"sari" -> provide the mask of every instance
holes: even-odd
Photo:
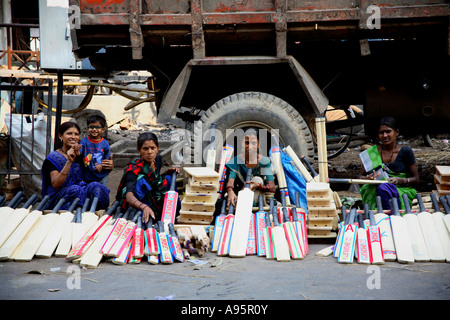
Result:
[[[398,202],[399,210],[405,210],[405,206],[403,200],[403,193],[408,196],[410,207],[413,200],[417,194],[417,190],[411,187],[396,185],[389,183],[383,183],[378,185],[370,184],[365,184],[360,188],[360,192],[363,203],[367,203],[371,210],[377,210],[376,197],[380,195],[383,209],[390,210],[389,199],[396,197]],[[369,148],[370,156],[373,162],[381,164],[381,165],[374,169],[383,170],[385,176],[390,177],[407,178],[406,172],[395,172],[389,168],[386,164],[382,163],[381,155],[379,153],[376,145]],[[385,177],[380,180],[387,180]]]
[[[97,209],[106,209],[109,205],[109,194],[110,190],[97,182],[86,183],[83,179],[83,168],[79,162],[73,162],[69,172],[64,183],[59,189],[55,189],[51,184],[50,172],[56,169],[60,172],[64,167],[67,161],[67,159],[60,153],[56,151],[52,151],[44,161],[42,168],[42,189],[41,194],[43,198],[46,194],[50,196],[50,200],[45,208],[53,208],[61,198],[65,198],[65,202],[61,208],[63,210],[69,208],[70,204],[77,198],[80,198],[78,205],[82,207],[87,197],[91,200],[96,196],[98,199]]]
[[[126,201],[126,193],[130,190],[127,190],[127,174],[131,172],[137,176],[136,185],[134,190],[132,190],[136,198],[140,201],[148,205],[153,211],[157,221],[161,220],[163,206],[165,193],[170,182],[160,176],[150,165],[150,164],[144,161],[140,158],[136,158],[129,163],[124,169],[124,173],[117,189],[116,200],[119,201],[121,207],[125,210],[127,209],[129,205]]]

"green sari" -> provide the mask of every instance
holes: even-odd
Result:
[[[376,200],[377,195],[378,197],[378,188],[391,188],[395,187],[398,191],[400,203],[400,210],[405,210],[405,206],[403,200],[403,194],[407,195],[411,206],[412,200],[417,196],[417,192],[414,188],[405,186],[398,185],[394,185],[389,183],[390,186],[386,186],[373,184],[365,184],[360,188],[360,192],[362,199],[363,203],[367,203],[372,211],[377,209]],[[391,170],[386,166],[382,163],[382,159],[379,153],[376,145],[375,145],[367,149],[367,153],[370,157],[370,160],[373,167],[376,170],[382,169],[387,175],[389,177],[407,178],[407,174],[404,172],[395,172]],[[384,176],[381,180],[387,180]],[[371,171],[366,168],[366,171]]]

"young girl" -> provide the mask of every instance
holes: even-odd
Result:
[[[160,172],[162,165],[162,161],[159,153],[159,147],[158,140],[155,134],[148,132],[139,135],[137,142],[137,150],[141,156],[131,161],[125,168],[123,176],[121,180],[117,191],[116,200],[120,201],[123,210],[131,206],[140,210],[143,212],[143,222],[146,223],[150,217],[154,220],[159,221],[161,219],[165,193],[170,185],[172,176],[168,173],[175,171],[180,174],[180,168],[173,167],[168,170],[164,179]]]
[[[79,198],[79,205],[83,205],[86,198],[92,199],[97,196],[99,198],[97,209],[103,209],[109,207],[109,190],[98,182],[94,182],[87,184],[83,179],[83,175],[82,160],[80,156],[80,151],[82,146],[78,144],[80,140],[80,128],[75,122],[66,122],[61,124],[58,130],[59,146],[47,156],[42,165],[42,196],[49,195],[51,199],[47,205],[47,208],[53,208],[61,198],[65,198],[65,203],[60,209],[66,209],[74,199]]]

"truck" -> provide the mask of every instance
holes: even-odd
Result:
[[[156,101],[159,122],[181,123],[193,129],[199,123],[205,130],[214,123],[216,129],[225,134],[226,130],[250,127],[279,130],[280,143],[285,146],[289,145],[300,155],[312,158],[315,153],[315,119],[325,116],[330,107],[345,111],[347,118],[337,124],[327,123],[327,133],[362,124],[367,134],[373,134],[378,119],[386,115],[397,117],[402,134],[423,134],[447,133],[450,114],[449,58],[450,44],[449,3],[445,0],[354,0],[170,0],[69,0],[68,19],[74,26],[70,31],[73,52],[77,60],[88,59],[97,74],[107,75],[119,70],[147,70],[151,72],[157,92]],[[355,116],[347,110],[354,105],[361,106],[362,115]]]

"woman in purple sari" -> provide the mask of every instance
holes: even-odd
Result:
[[[60,209],[67,209],[74,199],[79,198],[80,200],[78,204],[82,206],[87,198],[91,199],[98,197],[98,202],[97,209],[103,209],[109,207],[109,194],[110,190],[97,182],[92,182],[88,184],[83,181],[83,171],[80,150],[82,146],[78,144],[80,140],[80,128],[75,122],[66,122],[61,124],[58,131],[59,146],[56,150],[51,152],[43,162],[42,171],[42,196],[49,195],[51,199],[47,205],[47,208],[53,208],[60,199],[65,198],[65,203]]]

